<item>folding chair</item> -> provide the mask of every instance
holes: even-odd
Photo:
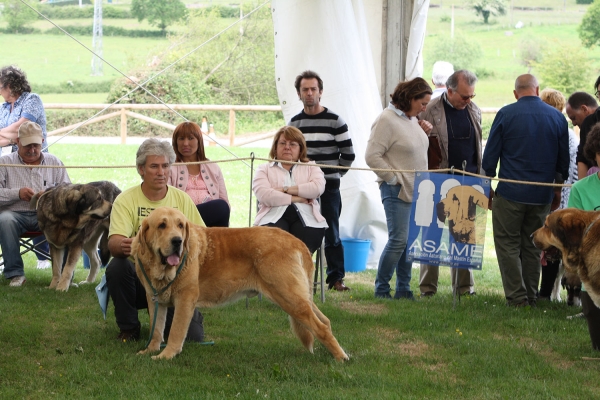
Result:
[[[33,231],[25,231],[19,238],[20,246],[24,249],[19,253],[22,255],[30,251],[34,252],[38,255],[46,256],[50,260],[50,254],[43,250],[36,247],[46,242],[45,238],[42,242],[41,242],[34,246],[33,238],[43,235],[43,232]],[[1,253],[0,256],[0,267],[4,267],[4,260]]]
[[[325,301],[325,283],[326,277],[324,273],[324,258],[325,260],[324,251],[324,240],[319,248],[316,252],[315,271],[314,281],[313,294],[316,294],[318,285],[320,288],[320,297],[323,304]],[[318,279],[320,275],[320,280]]]

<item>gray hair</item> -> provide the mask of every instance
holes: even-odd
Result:
[[[150,156],[163,156],[168,158],[170,165],[174,163],[176,159],[176,156],[172,146],[169,142],[159,140],[155,138],[149,138],[144,141],[140,146],[136,154],[136,164],[138,169],[145,166],[147,157]]]
[[[448,62],[444,61],[438,61],[434,63],[432,73],[432,80],[435,86],[440,86],[445,85],[450,75],[454,73],[454,68],[452,64]]]
[[[450,75],[446,83],[446,86],[456,92],[458,85],[460,77],[465,80],[466,84],[470,87],[476,84],[478,80],[476,76],[473,72],[466,70],[459,70]]]

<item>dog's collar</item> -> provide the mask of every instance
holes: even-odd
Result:
[[[593,220],[591,224],[587,226],[587,227],[584,232],[582,237],[582,241],[593,226],[596,222],[600,220],[600,215],[594,220]]]
[[[138,257],[137,261],[140,268],[148,284],[153,292],[152,301],[158,304],[158,297],[166,291],[171,285],[175,280],[180,272],[185,262],[187,257],[187,253],[185,253],[180,264],[172,281],[167,284],[160,292],[156,290],[152,284],[146,273],[142,263]]]

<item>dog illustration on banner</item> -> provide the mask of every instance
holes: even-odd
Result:
[[[434,265],[445,265],[462,268],[481,269],[488,199],[484,193],[489,193],[489,180],[485,179],[444,174],[417,173],[415,183],[415,189],[409,234],[409,257],[414,260],[422,261]]]
[[[449,190],[445,198],[436,205],[438,219],[443,222],[447,219],[450,233],[456,242],[472,244],[476,244],[476,238],[475,234],[476,230],[475,220],[476,216],[476,207],[487,208],[488,198],[478,189],[483,190],[481,187],[476,188],[469,186],[456,186]]]

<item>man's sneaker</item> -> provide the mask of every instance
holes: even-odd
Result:
[[[134,328],[129,330],[121,330],[121,331],[117,337],[117,339],[123,342],[131,341],[135,341],[139,340],[140,336],[140,331],[141,325],[138,321],[138,326]]]
[[[37,269],[47,269],[52,267],[50,260],[38,260],[37,263]]]
[[[17,276],[12,278],[10,283],[9,286],[14,287],[19,287],[23,285],[26,281],[26,280],[25,276]]]

